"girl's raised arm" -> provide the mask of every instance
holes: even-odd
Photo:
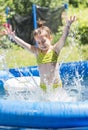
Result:
[[[67,36],[68,36],[71,24],[76,20],[76,17],[74,16],[72,17],[71,15],[69,19],[67,19],[65,28],[64,29],[63,33],[61,37],[58,42],[54,45],[54,48],[57,54],[59,54],[66,41]]]
[[[36,47],[31,45],[28,43],[24,41],[20,38],[17,36],[16,36],[14,31],[12,31],[12,26],[9,27],[5,26],[5,34],[7,35],[17,43],[17,44],[26,49],[29,51],[34,52],[32,53],[36,53],[36,49],[38,49]]]

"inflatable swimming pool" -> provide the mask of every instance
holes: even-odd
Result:
[[[50,128],[67,128],[88,127],[88,101],[82,102],[81,101],[75,102],[35,102],[21,101],[17,101],[0,99],[0,126],[12,126],[16,127],[35,128],[43,128],[41,129]],[[78,72],[79,77],[82,77],[82,83],[85,78],[87,82],[86,87],[88,84],[88,61],[82,61],[78,62],[64,63],[61,65],[60,72],[63,83],[65,82],[67,76],[67,79],[68,77],[67,84],[70,84],[74,78],[74,77],[78,78],[77,75]],[[23,76],[28,77],[26,76],[31,76],[31,74],[34,76],[39,76],[38,66],[32,66],[30,67],[17,68],[6,70],[1,70],[0,73],[0,86],[4,88],[4,83],[10,79],[16,77],[18,78]]]

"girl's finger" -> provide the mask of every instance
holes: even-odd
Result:
[[[7,33],[4,29],[1,33],[1,35],[7,35]]]

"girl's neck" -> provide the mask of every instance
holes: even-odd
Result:
[[[53,48],[53,46],[51,46],[46,50],[41,50],[41,52],[46,54],[52,50]]]

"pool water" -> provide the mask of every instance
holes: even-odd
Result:
[[[51,90],[46,92],[48,93],[44,94],[46,93],[44,92],[38,88],[39,86],[39,79],[38,77],[34,77],[35,79],[35,81],[37,85],[37,87],[36,88],[35,84],[32,79],[28,79],[30,78],[28,77],[25,78],[27,79],[22,79],[26,77],[23,77],[22,77],[20,78],[11,79],[7,81],[6,82],[4,86],[0,86],[0,99],[9,100],[26,100],[30,102],[31,101],[61,101],[59,102],[63,101],[67,102],[72,101],[70,102],[75,101],[76,102],[80,101],[78,102],[82,101],[80,102],[88,101],[88,80],[87,76],[86,78],[81,80],[77,79],[75,79],[73,83],[73,80],[71,83],[71,80],[68,84],[64,83],[63,88],[64,89],[58,89],[54,92]],[[24,128],[12,127],[0,126],[0,130],[46,130],[44,129],[38,129],[28,128]],[[56,130],[88,130],[88,127],[82,127],[78,128],[71,128],[55,129]],[[20,81],[22,80],[23,82],[24,80],[25,84],[22,84],[24,83]],[[30,82],[28,83],[28,81],[32,81],[30,84]],[[55,130],[53,129],[48,129],[51,130]],[[25,81],[27,81],[27,84],[26,82]],[[35,86],[32,86],[33,85]],[[48,98],[45,98],[46,97]],[[53,97],[55,98],[52,98]],[[61,98],[62,97],[64,98]]]
[[[20,100],[37,101],[64,101],[62,102],[67,101],[65,102],[72,101],[80,101],[85,102],[83,101],[88,101],[88,79],[86,76],[86,78],[81,80],[77,79],[75,79],[75,80],[71,82],[71,80],[67,85],[66,82],[63,84],[63,88],[61,88],[55,89],[53,92],[53,89],[48,89],[47,87],[47,92],[42,91],[42,90],[39,85],[40,83],[40,78],[35,76],[33,77],[29,76],[31,77],[26,77],[12,78],[8,80],[4,83],[4,86],[0,86],[0,96],[1,100],[2,98],[6,100],[10,99],[13,100]]]

